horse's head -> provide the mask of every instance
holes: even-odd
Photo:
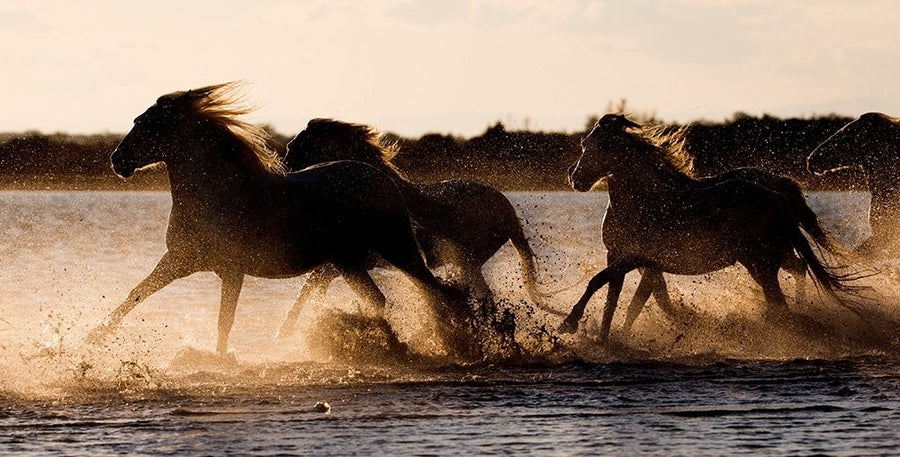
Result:
[[[306,129],[299,133],[288,143],[285,163],[290,170],[298,170],[324,162],[343,160],[352,160],[377,165],[388,162],[394,151],[390,148],[382,145],[379,132],[366,125],[351,123],[330,119],[317,118],[309,121]]]
[[[190,138],[189,130],[192,123],[188,122],[191,113],[188,108],[192,99],[200,95],[191,91],[163,95],[149,108],[135,119],[133,127],[118,145],[110,158],[114,172],[125,178],[129,177],[138,169],[168,160],[171,154],[182,149],[181,143]]]
[[[883,149],[882,145],[893,140],[897,127],[892,119],[881,113],[865,113],[857,119],[844,126],[816,147],[807,158],[807,168],[811,173],[820,174],[840,169],[865,165],[873,155],[881,153]]]
[[[160,96],[156,103],[135,119],[133,127],[111,155],[111,160],[115,173],[127,178],[140,168],[162,162],[171,164],[172,160],[193,164],[220,164],[226,157],[247,166],[275,173],[283,173],[282,163],[268,145],[269,136],[263,129],[240,119],[241,115],[251,112],[253,107],[246,104],[240,92],[241,82],[229,82]]]
[[[629,120],[624,115],[614,114],[607,114],[601,118],[586,137],[581,140],[582,153],[578,160],[568,169],[568,182],[575,190],[583,192],[589,190],[597,182],[611,175],[615,166],[619,160],[615,152],[628,128],[639,128],[640,125]]]

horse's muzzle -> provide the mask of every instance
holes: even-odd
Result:
[[[570,166],[570,171],[567,175],[567,183],[570,187],[579,192],[585,192],[590,190],[595,182],[586,182],[582,179],[583,180],[577,180],[573,175],[571,167]]]
[[[132,165],[113,162],[112,164],[112,168],[115,174],[123,178],[130,178],[135,172],[136,168]]]
[[[569,181],[569,185],[575,190],[579,192],[587,192],[592,188],[594,183],[590,183],[578,182],[575,181],[570,178]]]

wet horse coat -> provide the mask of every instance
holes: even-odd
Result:
[[[171,187],[172,206],[166,238],[167,250],[151,274],[143,280],[91,335],[96,341],[117,327],[129,312],[153,293],[177,279],[201,271],[213,271],[222,279],[222,297],[219,316],[217,352],[224,353],[244,275],[275,278],[298,276],[326,263],[334,265],[356,292],[381,309],[386,299],[366,271],[366,258],[373,251],[408,275],[442,316],[451,318],[456,310],[420,257],[404,201],[393,181],[381,171],[359,162],[336,162],[285,175],[273,153],[264,147],[266,138],[262,131],[236,118],[247,110],[236,105],[234,84],[224,84],[164,95],[136,119],[132,129],[110,156],[115,173],[128,178],[139,168],[165,162]]]
[[[761,286],[772,311],[786,312],[787,306],[778,281],[778,271],[795,250],[817,281],[829,295],[846,288],[842,279],[818,259],[800,229],[799,220],[784,197],[752,182],[736,179],[710,184],[690,178],[679,169],[665,149],[647,142],[630,130],[640,127],[620,115],[605,115],[582,142],[583,154],[570,170],[569,180],[576,190],[587,191],[600,179],[607,178],[610,201],[603,224],[603,237],[608,249],[608,266],[592,278],[585,292],[560,327],[563,332],[574,332],[591,297],[602,285],[610,284],[601,327],[601,339],[607,338],[625,274],[639,268],[684,275],[702,274],[741,263]]]
[[[900,120],[888,116],[884,114],[871,112],[862,115],[857,119],[844,126],[816,147],[807,159],[807,167],[810,172],[822,174],[850,167],[859,167],[864,171],[871,198],[869,213],[869,220],[873,235],[855,250],[862,255],[871,257],[894,256],[900,249],[900,240],[897,235],[897,231],[900,226]]]
[[[470,181],[457,179],[428,183],[412,183],[389,161],[397,151],[382,141],[380,134],[369,126],[328,119],[314,119],[289,143],[285,163],[291,169],[299,169],[334,160],[355,160],[373,165],[392,177],[410,208],[410,214],[416,225],[416,237],[431,268],[447,265],[460,277],[462,285],[467,286],[476,298],[489,302],[492,294],[482,272],[483,265],[507,242],[511,242],[518,252],[525,288],[532,302],[548,311],[559,313],[540,304],[541,295],[537,290],[535,275],[534,255],[515,210],[507,198],[500,192],[486,185]],[[325,266],[311,273],[295,305],[284,320],[278,335],[290,334],[304,304],[311,296],[327,286],[337,275],[335,269]]]

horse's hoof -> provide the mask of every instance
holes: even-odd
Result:
[[[573,322],[566,318],[559,327],[558,330],[560,333],[571,334],[576,332],[578,328],[578,321]]]

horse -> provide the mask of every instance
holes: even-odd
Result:
[[[705,185],[715,185],[729,180],[738,179],[751,182],[780,194],[788,203],[803,230],[810,236],[834,258],[848,259],[851,254],[825,230],[814,211],[807,204],[803,191],[798,182],[793,179],[756,168],[742,167],[716,175],[696,178]],[[642,268],[640,281],[631,302],[628,306],[622,330],[627,333],[630,329],[652,294],[660,307],[668,316],[677,318],[681,313],[672,303],[662,272],[651,268]],[[667,148],[671,157],[678,157],[677,166],[688,175],[693,176],[693,164],[692,157],[686,149],[687,134],[690,126],[673,129],[660,126],[641,126],[641,133],[646,139],[661,147]],[[805,279],[807,272],[806,265],[801,258],[789,254],[782,267],[794,277],[796,284],[796,298],[799,303],[805,299],[806,289]]]
[[[482,266],[509,240],[518,253],[526,293],[535,305],[551,313],[563,314],[542,304],[535,277],[534,254],[513,206],[502,193],[486,185],[466,180],[454,179],[431,183],[412,183],[391,160],[399,152],[396,144],[387,143],[377,130],[368,125],[318,118],[308,122],[307,127],[288,143],[285,164],[289,169],[300,169],[335,160],[354,160],[372,165],[388,174],[396,183],[409,207],[416,229],[416,237],[423,249],[427,265],[432,268],[446,265],[460,277],[462,285],[467,286],[474,297],[491,309],[492,293],[483,275]],[[309,276],[294,307],[289,311],[278,334],[283,335],[290,333],[305,301],[315,293],[327,288],[329,283],[336,277],[336,271],[324,265]]]
[[[882,113],[870,112],[847,124],[818,145],[807,158],[807,167],[810,172],[820,175],[846,168],[857,167],[863,169],[871,196],[869,215],[872,236],[857,247],[856,252],[865,257],[887,256],[900,251],[897,241],[897,228],[900,224],[900,174],[897,169],[900,164],[900,119],[890,117]]]
[[[385,307],[385,298],[366,270],[366,259],[372,251],[406,274],[442,319],[457,320],[465,317],[457,296],[434,277],[419,254],[405,201],[391,178],[372,166],[352,161],[333,162],[287,175],[277,155],[266,146],[268,136],[263,130],[242,120],[240,116],[249,112],[239,91],[240,84],[232,82],[165,94],[134,120],[134,126],[111,155],[113,171],[126,179],[140,169],[160,163],[166,165],[171,191],[172,204],[166,236],[167,249],[154,269],[101,324],[89,334],[89,341],[100,341],[116,329],[129,312],[155,292],[176,280],[200,271],[212,271],[222,280],[216,352],[224,355],[244,277],[283,278],[304,274],[325,264],[333,265],[356,293],[379,310]]]
[[[705,274],[739,263],[747,269],[753,279],[761,286],[768,305],[766,316],[778,317],[790,312],[778,280],[778,272],[795,250],[820,288],[841,304],[838,293],[851,291],[850,277],[841,274],[818,258],[801,230],[799,220],[783,195],[747,180],[729,179],[719,182],[703,182],[690,177],[679,166],[679,158],[637,133],[639,125],[618,114],[607,114],[600,119],[581,143],[583,152],[570,169],[568,179],[576,191],[588,191],[598,180],[607,179],[610,202],[603,223],[603,238],[608,248],[607,266],[590,280],[584,293],[559,327],[559,332],[575,333],[591,296],[604,285],[610,284],[600,330],[601,341],[607,342],[613,316],[626,274],[636,269],[685,275]]]

